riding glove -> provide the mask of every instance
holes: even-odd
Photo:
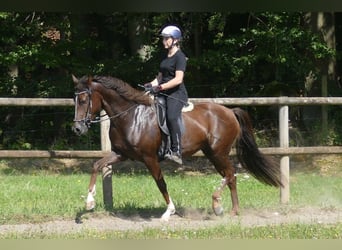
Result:
[[[152,88],[152,84],[150,83],[145,83],[144,86],[145,90],[144,88],[145,92],[151,92]]]
[[[151,93],[155,94],[159,93],[162,89],[163,88],[159,85],[155,86],[153,86],[151,92]]]
[[[160,85],[154,86],[153,87],[151,83],[145,83],[144,86],[146,92],[151,92],[149,93],[155,94],[159,93],[162,89]]]

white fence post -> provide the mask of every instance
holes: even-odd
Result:
[[[106,208],[107,209],[112,209],[113,207],[113,200],[112,179],[112,165],[103,168],[102,171],[102,179],[103,197],[103,201]],[[106,120],[108,117],[103,109],[100,114],[102,118],[104,120],[101,124],[101,150],[103,151],[110,152],[111,150],[111,145],[109,137],[109,134],[110,120]]]
[[[284,186],[280,188],[280,200],[282,204],[285,204],[289,202],[290,193],[289,176],[290,178],[289,156],[285,155],[281,157],[280,164],[280,179]],[[280,147],[283,148],[288,148],[289,146],[289,129],[288,122],[289,118],[288,113],[288,107],[287,105],[285,106],[281,106],[279,110],[279,137]],[[288,98],[286,97],[281,97],[284,98]]]

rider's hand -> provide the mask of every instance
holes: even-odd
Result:
[[[144,85],[144,89],[146,92],[150,92],[152,89],[152,84],[150,83],[145,83]]]
[[[156,85],[158,86],[153,86],[151,90],[151,93],[155,94],[159,93],[162,89],[161,85]]]

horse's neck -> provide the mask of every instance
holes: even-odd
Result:
[[[114,98],[107,101],[106,99],[103,103],[103,108],[106,112],[108,114],[111,116],[119,115],[123,113],[128,112],[136,108],[137,104],[133,102],[131,102],[124,100],[125,101],[121,100],[120,101],[116,98]]]
[[[102,88],[101,89],[97,89],[100,94],[102,97],[102,107],[106,112],[109,117],[115,117],[115,120],[119,120],[126,116],[127,119],[127,114],[131,114],[136,113],[135,111],[138,107],[139,111],[137,112],[139,113],[144,112],[150,106],[146,106],[143,104],[139,104],[134,101],[127,100],[127,99],[120,95],[115,91]]]

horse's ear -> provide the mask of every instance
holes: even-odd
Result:
[[[89,86],[90,86],[93,80],[93,77],[90,75],[88,75],[88,82],[87,82]]]
[[[75,85],[77,85],[79,81],[72,73],[72,79]]]

